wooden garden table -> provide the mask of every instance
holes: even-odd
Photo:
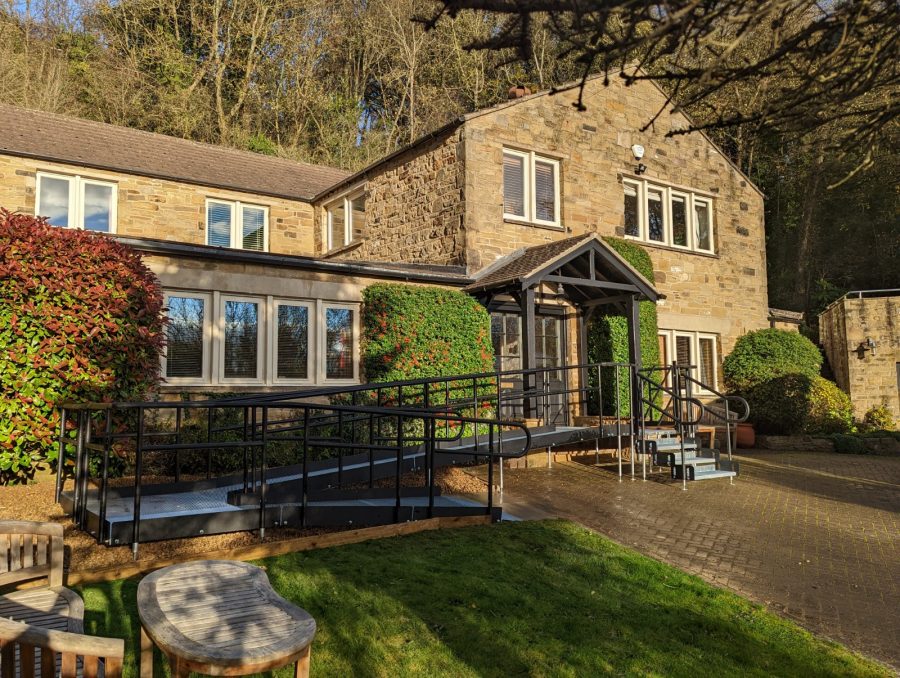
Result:
[[[271,587],[263,569],[242,562],[210,560],[185,563],[164,568],[145,577],[138,586],[137,601],[141,625],[140,674],[142,678],[153,678],[152,644],[156,644],[169,659],[173,677],[179,678],[193,672],[219,676],[235,676],[268,671],[296,662],[296,677],[308,677],[310,648],[316,629],[316,622],[306,611],[281,598]]]

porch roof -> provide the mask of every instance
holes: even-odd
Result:
[[[567,238],[519,250],[498,260],[475,275],[475,282],[463,289],[472,294],[488,292],[518,292],[545,282],[559,283],[576,302],[598,302],[635,294],[654,302],[663,297],[646,278],[595,233]]]

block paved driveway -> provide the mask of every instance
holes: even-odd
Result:
[[[639,551],[739,593],[793,619],[815,633],[843,643],[852,648],[900,669],[900,458],[812,453],[752,453],[739,454],[742,474],[731,487],[726,479],[689,483],[686,493],[679,482],[655,478],[646,482],[627,478],[620,484],[611,466],[593,467],[593,455],[556,463],[550,468],[515,469],[505,471],[504,511],[523,518],[553,515],[575,520]]]

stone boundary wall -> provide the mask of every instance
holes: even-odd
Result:
[[[836,452],[834,440],[829,437],[806,435],[785,436],[771,435],[757,435],[755,448],[774,451],[829,452]],[[900,456],[900,441],[893,437],[886,436],[884,437],[858,437],[857,440],[861,441],[868,453],[883,456]]]

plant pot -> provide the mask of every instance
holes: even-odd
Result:
[[[735,443],[737,448],[753,448],[755,445],[755,431],[751,423],[744,422],[737,424],[735,435]]]

